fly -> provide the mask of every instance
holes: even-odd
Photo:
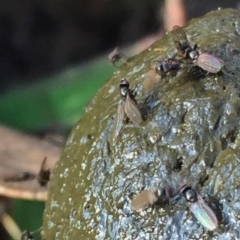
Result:
[[[135,99],[135,95],[133,93],[133,89],[132,91],[129,87],[129,83],[125,77],[120,83],[119,87],[120,89],[120,94],[122,98],[118,103],[117,112],[114,122],[113,126],[114,132],[114,136],[116,137],[119,135],[122,128],[124,124],[124,120],[125,116],[126,115],[129,120],[134,124],[138,125],[142,122],[143,118],[138,105]]]
[[[171,58],[167,59],[163,61],[157,61],[156,67],[155,69],[156,73],[160,75],[162,77],[166,75],[167,73],[172,72],[176,72],[180,70],[181,69],[180,64],[178,61]]]
[[[179,190],[179,194],[183,195],[186,200],[189,207],[192,212],[199,222],[207,229],[211,231],[215,230],[218,226],[218,221],[216,216],[212,210],[198,193],[193,189],[192,189],[191,185],[187,184],[183,184],[180,188]]]
[[[6,177],[2,180],[5,182],[18,182],[29,181],[33,180],[36,176],[35,174],[28,172],[24,172],[14,175]]]
[[[172,30],[172,36],[175,46],[176,47],[178,51],[178,55],[179,55],[185,59],[195,59],[197,58],[199,54],[197,50],[198,46],[195,44],[193,48],[191,46],[183,29],[179,26],[174,26]]]
[[[26,230],[24,231],[23,232],[21,236],[21,240],[34,240],[33,235],[29,232],[31,231]]]
[[[201,50],[197,44],[195,44],[193,48],[191,46],[184,31],[181,27],[177,26],[174,26],[172,32],[172,37],[174,41],[175,46],[177,49],[177,54],[181,56],[182,58],[192,60],[193,64],[210,73],[217,73],[221,70],[224,65],[224,61],[210,54],[205,53]]]
[[[47,168],[46,162],[47,158],[45,157],[42,162],[38,175],[36,175],[32,173],[28,172],[24,172],[14,175],[3,178],[3,181],[6,182],[19,182],[30,181],[36,178],[37,178],[37,180],[41,187],[42,186],[46,186],[47,184],[50,179],[51,170]]]
[[[119,47],[117,47],[108,55],[108,59],[112,65],[116,67],[115,64],[117,62],[122,58],[122,55],[120,54]]]
[[[47,167],[46,160],[48,159],[45,157],[42,162],[40,170],[37,177],[37,180],[40,185],[40,186],[44,187],[42,186],[46,186],[50,179],[51,170],[48,168]]]

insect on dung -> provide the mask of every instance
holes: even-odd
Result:
[[[183,184],[179,189],[179,194],[184,196],[190,209],[199,222],[207,229],[211,231],[215,230],[218,226],[218,221],[216,216],[213,211],[207,204],[199,194],[193,189],[192,189],[191,185],[187,184]]]
[[[191,60],[192,64],[197,66],[209,73],[218,73],[222,69],[224,65],[224,61],[210,54],[206,53],[204,53],[196,43],[193,47],[194,48],[191,47],[186,35],[184,31],[181,27],[177,26],[174,26],[172,32],[172,36],[175,46],[177,50],[177,54],[184,59],[189,60]]]
[[[158,74],[162,77],[164,77],[167,73],[172,72],[177,72],[181,69],[180,64],[177,60],[170,58],[168,59],[167,59],[163,61],[158,60],[156,64],[155,70],[157,74]]]
[[[114,122],[113,126],[114,132],[114,136],[117,137],[120,133],[124,123],[125,116],[134,124],[138,125],[142,122],[143,118],[138,105],[135,99],[135,95],[133,93],[133,89],[132,91],[129,87],[129,83],[125,77],[124,79],[122,79],[119,86],[120,92],[120,94],[122,98],[119,102],[118,104],[117,111]]]
[[[116,67],[115,64],[117,62],[122,58],[122,55],[120,54],[119,47],[117,47],[108,55],[108,59],[112,65]]]
[[[175,46],[177,50],[177,54],[180,56],[184,59],[195,59],[197,58],[199,54],[197,50],[198,46],[195,44],[193,48],[191,47],[186,35],[183,29],[179,26],[174,26],[171,33]]]

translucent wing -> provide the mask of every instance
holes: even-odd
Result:
[[[190,44],[184,31],[182,27],[176,25],[176,26],[173,27],[171,34],[174,41],[179,42],[181,43],[186,42],[186,44],[190,45]]]
[[[120,133],[124,123],[123,124],[125,112],[124,111],[124,105],[125,101],[124,100],[120,100],[118,104],[117,112],[115,117],[113,126],[112,130],[113,132],[114,138],[119,136]]]
[[[126,114],[131,121],[135,124],[139,124],[143,121],[141,113],[136,103],[129,95],[128,93],[126,100],[125,105],[124,104]]]
[[[134,211],[141,210],[139,209],[144,209],[151,205],[155,203],[158,199],[154,190],[144,190],[133,198],[131,204],[131,209]]]
[[[197,201],[194,203],[188,204],[190,205],[190,209],[201,224],[206,228],[211,231],[212,231],[217,228],[218,224],[218,221],[216,216],[213,211],[202,198],[198,193],[198,201]]]

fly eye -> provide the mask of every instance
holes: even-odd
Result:
[[[188,202],[196,202],[197,200],[197,196],[196,192],[192,189],[190,189],[185,192],[185,197]]]

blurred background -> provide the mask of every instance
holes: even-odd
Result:
[[[42,216],[47,195],[48,187],[40,187],[35,180],[26,182],[7,183],[5,178],[28,171],[37,175],[43,158],[47,156],[50,169],[59,160],[60,152],[71,129],[84,112],[84,107],[108,78],[113,74],[116,68],[109,63],[107,55],[117,46],[128,57],[139,53],[161,37],[175,25],[184,25],[190,18],[202,16],[209,11],[222,7],[240,8],[240,2],[236,0],[229,1],[219,0],[205,1],[197,0],[193,1],[189,0],[134,0],[130,1],[126,0],[93,0],[31,1],[1,0],[0,5],[0,131],[0,218],[1,222],[0,231],[0,240],[20,239],[21,231],[27,229],[31,231],[39,229],[42,223]],[[39,231],[34,234],[34,239],[40,239]],[[121,59],[116,65],[121,65]]]

